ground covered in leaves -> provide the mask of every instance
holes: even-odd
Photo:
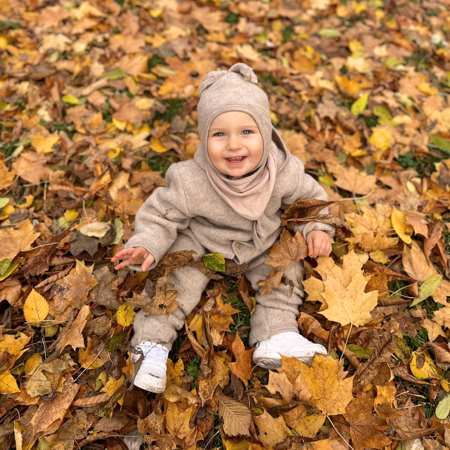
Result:
[[[419,438],[426,449],[450,448],[449,412],[450,316],[449,246],[450,242],[450,98],[449,1],[363,0],[246,1],[106,0],[0,0],[0,448],[5,449],[138,449],[141,445],[160,450],[210,448],[253,450],[399,448],[401,442]],[[164,185],[164,174],[170,164],[192,157],[198,144],[196,107],[199,85],[207,72],[228,67],[240,61],[252,66],[270,100],[273,121],[292,152],[328,191],[330,215],[320,219],[336,225],[338,231],[331,258],[306,258],[303,239],[292,234],[293,224],[313,219],[321,205],[310,201],[298,202],[284,213],[281,244],[274,246],[269,263],[275,268],[265,290],[273,289],[282,279],[283,267],[293,260],[304,259],[306,301],[302,307],[298,325],[305,336],[328,347],[329,357],[317,356],[311,368],[292,358],[284,358],[281,370],[269,371],[253,366],[248,345],[249,322],[256,300],[239,267],[216,256],[198,262],[188,253],[170,255],[150,274],[115,273],[109,260],[132,234],[135,213],[156,187]],[[143,307],[155,314],[168,314],[176,308],[176,293],[166,281],[169,271],[187,264],[207,272],[213,278],[197,309],[189,316],[170,354],[167,391],[157,396],[133,387],[129,345],[135,312]],[[142,290],[154,290],[155,298],[151,304],[143,303]]]

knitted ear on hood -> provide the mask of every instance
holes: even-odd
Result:
[[[212,71],[207,74],[202,82],[199,87],[199,95],[200,95],[220,78],[228,72],[226,71]]]
[[[245,64],[241,63],[238,63],[234,65],[227,71],[229,72],[233,72],[241,74],[244,78],[245,81],[249,81],[257,85],[258,81],[257,77],[252,68]]]
[[[255,84],[259,83],[257,77],[252,68],[242,63],[237,63],[231,67],[228,71],[217,71],[209,72],[205,77],[203,81],[199,87],[199,95],[202,95],[202,93],[216,82],[220,78],[228,73],[233,73],[242,74],[244,81],[249,81]]]

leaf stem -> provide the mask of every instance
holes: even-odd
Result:
[[[347,348],[348,339],[349,339],[352,329],[353,325],[353,324],[351,321],[351,325],[349,331],[347,335],[347,338],[340,358],[339,361],[341,361],[344,356],[345,349]]]
[[[341,438],[348,446],[351,450],[355,450],[350,444],[350,443],[346,441],[346,440],[337,429],[333,423],[329,415],[327,415],[327,417],[334,429]]]

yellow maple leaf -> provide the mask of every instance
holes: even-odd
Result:
[[[313,405],[320,409],[326,415],[336,415],[345,413],[345,408],[353,398],[352,393],[353,381],[353,377],[344,379],[346,374],[343,369],[343,361],[334,360],[331,356],[325,356],[320,354],[316,354],[311,367],[310,367],[299,361],[295,363],[297,378],[295,382],[296,389],[302,391],[303,402]],[[283,363],[282,368],[278,371],[284,371],[289,364],[290,358],[281,356]]]
[[[306,293],[310,294],[310,288],[315,299],[326,303],[327,309],[322,308],[319,312],[330,320],[346,325],[351,323],[356,326],[364,325],[372,320],[370,312],[377,304],[378,291],[373,291],[365,294],[365,288],[368,282],[362,271],[362,263],[353,250],[343,257],[343,267],[336,266],[331,258],[327,257],[320,257],[318,266],[316,270],[321,276],[323,281],[317,280],[314,284],[306,280],[303,283]],[[323,288],[319,283],[323,283]]]
[[[367,282],[362,273],[358,273],[352,280],[348,286],[344,286],[339,279],[330,276],[325,284],[325,290],[322,295],[327,300],[328,309],[320,313],[326,317],[342,325],[352,324],[356,326],[361,326],[373,320],[369,312],[377,306],[378,291],[374,291],[367,293],[364,292]]]
[[[390,217],[391,213],[391,206],[377,203],[374,209],[368,205],[362,204],[360,207],[362,214],[351,213],[345,215],[346,222],[351,226],[354,237],[345,239],[352,244],[360,246],[362,251],[369,252],[373,252],[380,251],[395,247],[398,243],[398,238],[392,238],[387,236],[393,233],[392,225]]]

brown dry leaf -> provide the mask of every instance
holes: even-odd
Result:
[[[429,276],[434,275],[438,273],[432,264],[428,262],[423,252],[420,248],[416,241],[412,240],[411,247],[405,246],[403,251],[402,258],[403,266],[408,275],[412,278],[420,282],[424,282]]]
[[[386,421],[374,415],[372,405],[372,400],[367,394],[361,393],[347,405],[344,417],[350,425],[350,435],[352,439],[352,443],[355,450],[363,450],[368,447],[380,449],[393,442],[380,432],[388,428]]]
[[[171,384],[163,393],[164,398],[173,403],[175,403],[183,399],[184,399],[191,405],[197,404],[199,402],[199,398],[193,395],[189,392],[183,389],[175,384]]]
[[[425,319],[419,324],[428,331],[428,338],[430,342],[433,342],[439,336],[446,338],[446,336],[440,325],[435,322],[428,319]]]
[[[135,215],[144,202],[143,198],[136,198],[136,193],[124,187],[123,187],[117,191],[117,198],[115,202],[115,210],[118,214],[131,215]]]
[[[76,260],[76,267],[63,279],[58,281],[56,284],[59,288],[53,299],[54,301],[53,306],[49,312],[56,317],[60,316],[68,310],[70,311],[81,306],[87,298],[89,291],[97,284],[97,280],[91,276],[92,274],[94,266],[88,267],[82,262]]]
[[[33,152],[24,152],[13,162],[12,166],[14,170],[21,178],[29,183],[37,185],[43,180],[48,179],[50,169],[43,164],[47,163],[48,158]]]
[[[260,280],[257,284],[263,287],[263,290],[260,295],[261,297],[266,295],[270,293],[280,285],[283,274],[283,269],[278,268],[274,268],[270,273],[268,277],[264,280]]]
[[[298,231],[293,238],[287,229],[284,229],[280,238],[280,243],[275,243],[272,247],[269,258],[266,263],[274,267],[286,267],[294,261],[298,261],[304,259],[308,254],[307,244],[300,231]]]
[[[80,387],[78,384],[65,383],[62,392],[58,392],[50,401],[40,403],[38,408],[26,428],[23,438],[23,442],[24,446],[32,446],[36,439],[41,433],[50,431],[55,432],[61,424],[70,406],[78,392]]]
[[[95,336],[89,337],[88,335],[87,340],[87,345],[86,349],[81,348],[78,352],[78,361],[81,366],[85,368],[89,368],[91,370],[101,367],[108,361],[110,360],[110,354],[104,348],[104,343],[100,339]]]
[[[130,182],[130,186],[135,186],[133,185],[139,184],[140,188],[147,194],[149,194],[157,187],[164,186],[165,182],[161,175],[162,172],[144,171],[140,172],[132,172],[132,176]]]
[[[179,305],[175,300],[178,296],[178,292],[174,288],[168,277],[164,275],[164,277],[159,278],[156,284],[156,293],[149,304],[143,309],[150,314],[156,315],[160,315],[164,314],[169,315],[177,309]]]
[[[269,370],[269,382],[266,387],[272,395],[276,392],[280,393],[285,401],[289,403],[291,402],[294,394],[293,387],[292,383],[289,380],[285,372],[280,373],[274,372]]]
[[[372,191],[377,189],[376,180],[377,182],[377,177],[373,175],[367,175],[367,173],[358,171],[355,167],[351,167],[347,168],[341,168],[340,172],[334,174],[336,178],[335,184],[339,187],[352,193],[356,194],[365,195]]]
[[[422,235],[424,238],[428,238],[428,223],[424,215],[414,211],[405,211],[406,223],[410,225],[414,228],[414,233]]]
[[[369,349],[373,351],[372,356],[364,363],[360,364],[355,373],[355,391],[363,388],[377,377],[380,367],[385,363],[390,362],[392,354],[397,350],[396,339],[395,333],[397,332],[399,325],[394,321],[387,324],[386,329],[382,329],[375,331],[370,329],[367,333],[367,338],[370,344]]]
[[[74,370],[73,367],[75,364],[68,354],[64,354],[61,357],[49,362],[45,362],[37,368],[25,386],[27,393],[32,397],[41,396],[49,393],[55,390],[58,383],[61,378],[63,373],[69,371]],[[56,386],[52,383],[52,379],[56,382]]]
[[[443,228],[443,222],[439,220],[436,220],[431,232],[430,238],[425,239],[423,250],[426,258],[429,263],[429,257],[434,247],[440,242],[442,238]]]
[[[329,337],[329,332],[325,330],[319,322],[314,318],[306,313],[302,312],[297,320],[298,323],[303,335],[313,334],[327,341]]]
[[[224,426],[223,424],[224,432],[229,436],[251,436],[249,429],[252,417],[251,412],[245,405],[231,398],[221,394],[219,394],[217,398],[219,403],[219,413],[224,421]]]
[[[209,316],[207,316],[207,320],[212,329],[214,329],[220,332],[225,332],[230,331],[229,329],[230,325],[234,323],[232,316],[240,311],[234,308],[230,305],[232,304],[224,303],[220,295],[216,297],[216,305]]]
[[[249,350],[245,350],[245,347],[240,337],[239,333],[237,333],[232,345],[232,351],[235,358],[236,362],[229,364],[231,372],[241,379],[246,386],[248,386],[248,381],[251,377],[252,367],[252,356],[254,349]]]
[[[265,410],[262,415],[254,417],[254,421],[259,430],[258,438],[264,445],[266,447],[272,447],[284,441],[287,437],[286,425],[282,416],[275,419]]]
[[[0,241],[2,244],[0,248],[0,261],[7,259],[13,260],[13,259],[20,251],[27,250],[40,234],[34,232],[34,228],[30,221],[26,219],[18,229],[10,228],[6,228],[0,229]]]
[[[308,199],[298,199],[293,203],[285,210],[281,216],[282,224],[280,225],[285,226],[288,220],[298,218],[303,218],[316,215],[320,213],[324,208],[334,203],[334,201],[326,201],[310,198]]]
[[[85,348],[84,339],[82,333],[85,326],[87,322],[88,317],[90,314],[90,309],[89,305],[83,305],[78,313],[76,318],[73,322],[68,330],[64,335],[59,344],[62,352],[67,345],[69,345],[75,350],[78,348]]]
[[[183,267],[191,261],[196,253],[195,251],[179,251],[171,253],[164,256],[161,260],[157,267],[150,271],[148,275],[149,279],[157,281],[157,279],[169,274],[172,271]]]

